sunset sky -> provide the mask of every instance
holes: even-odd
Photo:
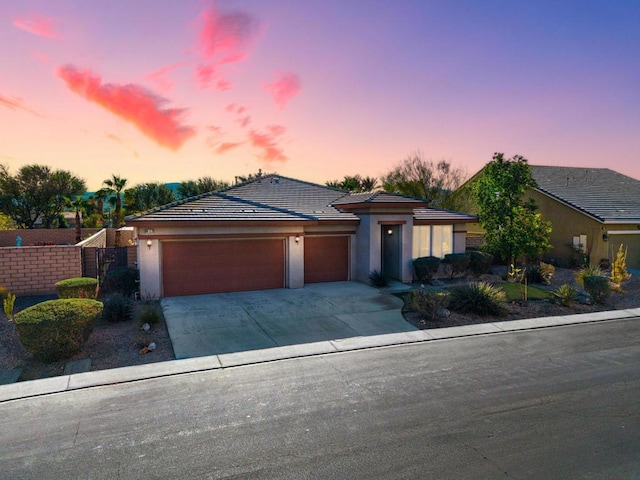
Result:
[[[21,165],[37,163],[68,170],[85,179],[89,190],[99,189],[103,180],[116,173],[128,179],[130,185],[149,181],[174,182],[208,176],[225,180],[261,170],[320,183],[353,174],[380,176],[417,149],[434,161],[444,159],[475,174],[497,151],[525,156],[531,164],[610,168],[640,179],[640,1],[636,0],[397,0],[384,2],[376,0],[107,0],[2,0],[0,6],[0,162],[15,172]]]

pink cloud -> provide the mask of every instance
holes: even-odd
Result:
[[[214,6],[202,12],[200,16],[202,24],[199,38],[200,48],[204,56],[210,59],[219,54],[227,54],[222,63],[238,62],[247,58],[240,50],[246,46],[255,35],[257,27],[257,20],[249,14],[242,12],[223,12]]]
[[[267,126],[267,132],[259,132],[256,130],[250,130],[248,134],[249,142],[252,146],[260,151],[258,158],[262,160],[264,163],[269,164],[280,162],[286,162],[288,158],[277,144],[277,138],[285,132],[284,126]]]
[[[283,72],[279,74],[279,76],[273,83],[265,84],[262,88],[271,95],[274,102],[281,109],[285,107],[287,103],[301,91],[301,82],[299,76],[290,72]]]
[[[58,69],[57,73],[71,91],[100,106],[136,126],[140,131],[160,145],[175,150],[179,149],[187,139],[195,134],[195,128],[180,124],[185,111],[184,109],[162,108],[167,100],[150,92],[139,85],[131,84],[122,85],[102,83],[101,77],[87,70],[81,71],[72,66],[67,65]]]
[[[25,111],[34,115],[44,118],[44,116],[35,110],[27,106],[21,98],[17,97],[10,98],[4,96],[0,93],[0,105],[5,107],[11,110],[20,110]]]
[[[172,64],[161,68],[145,76],[145,78],[149,81],[156,85],[157,88],[164,92],[167,92],[171,90],[175,84],[174,82],[170,80],[167,76],[170,72],[192,62],[180,62],[178,63]]]
[[[196,67],[195,75],[198,86],[202,89],[213,87],[219,91],[225,91],[231,89],[233,85],[229,80],[224,77],[220,67],[244,61],[248,58],[248,53],[244,51],[255,36],[258,23],[254,17],[246,13],[238,11],[232,12],[226,12],[219,9],[214,5],[210,8],[203,11],[200,15],[199,45],[198,50],[207,63]]]
[[[13,25],[18,28],[34,35],[55,39],[61,38],[54,26],[54,21],[52,18],[48,18],[33,16],[29,18],[23,17],[17,17],[13,19]]]
[[[231,150],[240,146],[245,142],[225,142],[221,144],[215,149],[215,152],[219,154],[223,154],[230,150]]]

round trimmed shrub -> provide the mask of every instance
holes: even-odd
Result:
[[[464,253],[452,253],[450,254],[446,254],[442,263],[446,264],[450,270],[450,279],[457,275],[463,275],[470,262],[470,258],[468,254]]]
[[[102,314],[103,305],[100,301],[89,299],[61,299],[42,302],[17,313],[14,318],[20,340],[25,349],[34,355],[38,359],[48,362],[56,361],[70,357],[79,351],[88,338],[92,330],[96,319]]]
[[[419,282],[423,282],[430,283],[433,276],[437,273],[441,260],[439,257],[431,256],[425,257],[420,257],[413,260],[413,263],[415,275]]]
[[[611,291],[609,280],[610,279],[604,276],[592,275],[583,278],[584,289],[591,297],[595,303],[604,304],[609,296]]]
[[[130,267],[123,267],[112,270],[107,273],[102,285],[102,290],[106,292],[115,293],[119,293],[127,297],[131,297],[138,289],[138,283],[139,273],[137,269]]]
[[[479,315],[500,315],[504,310],[502,303],[506,301],[506,295],[504,290],[489,283],[480,281],[467,284],[452,288],[450,292],[449,303],[449,309],[463,313],[475,313]]]
[[[470,251],[469,254],[470,260],[469,265],[472,271],[475,275],[479,275],[491,273],[491,268],[493,261],[493,255],[480,251]]]
[[[77,298],[83,298],[94,299],[97,297],[98,285],[98,280],[94,278],[84,277],[76,277],[59,281],[55,285],[57,295],[60,299]]]

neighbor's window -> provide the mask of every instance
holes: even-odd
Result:
[[[587,235],[577,235],[573,236],[573,246],[574,250],[578,252],[585,253],[587,252]]]
[[[422,225],[413,227],[413,258],[428,256],[435,256],[441,258],[448,254],[453,252],[453,225]]]

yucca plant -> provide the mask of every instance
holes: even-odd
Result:
[[[449,309],[464,313],[475,313],[479,315],[498,315],[504,312],[504,308],[502,304],[506,301],[506,294],[502,289],[489,283],[480,281],[467,284],[452,288],[449,298]]]
[[[586,265],[576,272],[574,274],[576,280],[579,285],[584,286],[584,278],[590,276],[604,276],[604,273],[599,266],[595,265]]]
[[[564,284],[559,287],[553,292],[554,296],[558,298],[563,306],[570,306],[572,302],[578,300],[579,295],[577,290],[568,284]]]

